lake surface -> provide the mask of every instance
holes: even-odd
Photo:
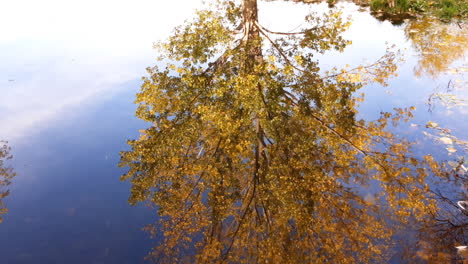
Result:
[[[50,0],[26,11],[20,7],[23,2],[9,4],[10,10],[0,20],[0,59],[0,139],[9,141],[14,157],[10,163],[17,174],[10,188],[11,192],[5,203],[9,211],[0,227],[0,257],[2,263],[141,263],[153,244],[141,228],[157,219],[156,213],[142,206],[131,207],[127,202],[130,185],[118,180],[125,170],[117,168],[120,151],[129,149],[125,141],[139,136],[138,130],[149,126],[134,116],[136,107],[133,102],[146,67],[154,64],[155,53],[152,49],[152,42],[166,37],[172,28],[191,15],[198,2],[177,0],[166,6],[146,1],[130,6],[122,2],[106,1],[97,5],[88,0],[62,5]],[[448,26],[452,31],[454,26],[432,24],[408,26],[412,20],[396,27],[387,21],[381,22],[352,4],[342,4],[344,16],[351,15],[354,23],[344,36],[354,42],[341,54],[333,51],[320,57],[322,69],[349,64],[357,66],[366,60],[372,62],[384,54],[387,46],[393,44],[403,52],[405,60],[398,69],[399,76],[390,80],[389,86],[371,85],[363,89],[367,98],[360,108],[360,116],[368,120],[377,118],[381,111],[390,111],[395,107],[415,106],[414,119],[407,124],[396,128],[393,132],[417,142],[416,153],[431,154],[440,160],[455,160],[458,155],[467,156],[461,147],[454,146],[458,152],[450,153],[445,143],[423,133],[435,133],[425,127],[431,121],[451,130],[452,135],[468,141],[468,106],[460,100],[458,106],[435,99],[427,103],[436,94],[452,94],[466,100],[468,93],[466,86],[466,70],[468,62],[465,57],[466,41],[448,49],[444,65],[429,56],[440,57],[441,49],[431,55],[430,43],[416,42],[409,35],[425,30],[442,32]],[[305,14],[309,8],[323,10],[327,8],[325,4],[317,6],[275,2],[261,5],[261,20],[272,29],[289,31],[301,23],[301,13]],[[27,22],[12,15],[23,11],[32,18]],[[450,38],[441,48],[458,44]],[[451,68],[466,69],[457,74]],[[281,15],[292,14],[286,18],[278,20]],[[464,35],[466,40],[467,32],[464,24]]]

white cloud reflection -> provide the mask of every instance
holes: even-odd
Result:
[[[169,1],[157,0],[75,0],[71,1],[55,0],[17,0],[1,2],[0,10],[0,138],[13,141],[28,135],[31,130],[43,126],[69,108],[93,99],[99,95],[111,94],[116,89],[123,88],[118,85],[139,78],[144,72],[145,67],[154,63],[155,54],[151,44],[156,40],[165,38],[174,27],[193,15],[193,10],[202,5],[200,0],[173,0]]]
[[[154,64],[155,53],[151,44],[156,40],[166,38],[175,26],[193,16],[193,10],[202,6],[200,0],[136,0],[132,1],[116,0],[13,0],[0,3],[0,138],[12,141],[28,136],[30,132],[47,126],[50,121],[64,113],[68,109],[104,96],[108,96],[122,88],[122,83],[137,79],[144,74],[144,67]],[[358,41],[364,39],[367,46],[375,51],[365,55],[381,57],[385,49],[385,41],[395,39],[402,43],[403,34],[401,30],[393,27],[388,23],[378,23],[366,13],[358,17],[347,36]],[[299,25],[310,9],[320,12],[327,10],[326,4],[311,6],[279,2],[261,5],[261,21],[274,30],[292,30]],[[356,64],[362,62],[362,55],[352,45],[346,54],[332,54],[323,60],[324,64]],[[348,8],[348,14],[357,14],[357,7]],[[340,60],[336,61],[336,56],[340,56]]]

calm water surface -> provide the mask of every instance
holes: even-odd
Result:
[[[164,8],[148,1],[143,1],[140,6],[127,6],[118,2],[108,20],[99,23],[100,12],[92,10],[88,21],[81,23],[72,8],[63,6],[66,14],[59,14],[47,9],[44,17],[37,17],[39,34],[17,19],[17,30],[5,30],[0,40],[0,139],[8,140],[14,157],[11,163],[18,175],[11,186],[11,194],[6,201],[9,211],[0,227],[0,263],[140,263],[151,248],[152,242],[140,228],[156,219],[155,213],[141,206],[130,207],[127,202],[130,184],[120,182],[119,177],[124,171],[117,168],[120,151],[127,149],[126,140],[138,137],[138,129],[148,126],[134,117],[134,95],[138,90],[145,67],[153,64],[155,53],[151,48],[152,41],[165,37],[173,26],[182,22],[197,4],[195,0],[188,6],[180,0]],[[420,70],[424,58],[430,55],[427,48],[421,52],[409,37],[410,31],[408,23],[396,27],[388,22],[380,22],[354,5],[345,4],[344,14],[353,16],[353,26],[344,36],[354,42],[343,54],[330,53],[320,57],[323,69],[349,64],[357,65],[366,60],[373,61],[383,55],[388,44],[394,44],[404,53],[406,61],[400,65],[399,76],[391,80],[388,87],[372,85],[363,89],[367,100],[360,106],[362,118],[375,119],[381,111],[390,111],[395,107],[416,106],[415,118],[394,132],[418,142],[417,151],[421,154],[431,153],[440,159],[451,159],[462,153],[461,149],[449,156],[444,144],[423,134],[427,122],[432,121],[452,130],[453,135],[466,140],[468,128],[468,108],[464,106],[449,107],[436,100],[429,106],[428,101],[432,94],[449,92],[466,99],[467,91],[457,79],[466,79],[466,74],[447,74],[448,67],[467,67],[463,49],[447,60],[447,66],[431,72]],[[281,3],[261,5],[261,19],[274,30],[290,30],[300,24],[298,13],[307,12],[306,6]],[[102,11],[109,6],[93,6],[86,1],[73,7],[83,11],[89,8]],[[186,6],[179,19],[170,16],[154,17],[162,13],[171,14],[182,4]],[[277,19],[285,10],[295,12],[286,23]],[[127,25],[120,18],[123,14],[130,21]],[[18,11],[19,7],[12,3],[11,9]],[[317,9],[325,9],[327,5],[320,5]]]

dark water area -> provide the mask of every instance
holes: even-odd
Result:
[[[118,180],[123,171],[116,166],[119,159],[118,153],[126,148],[126,138],[131,137],[143,124],[133,116],[134,108],[127,98],[133,97],[134,89],[130,89],[96,105],[86,106],[86,112],[79,108],[69,114],[73,117],[41,131],[24,143],[14,146],[14,159],[11,164],[19,175],[10,189],[13,194],[7,202],[9,210],[0,232],[3,263],[140,263],[148,251],[150,245],[147,235],[140,230],[153,217],[152,212],[140,207],[130,207],[127,202],[129,191],[129,185]],[[128,87],[138,87],[138,82],[124,84]]]
[[[157,219],[156,212],[142,205],[130,206],[127,201],[130,191],[130,183],[118,180],[127,168],[117,168],[120,157],[119,152],[130,149],[125,141],[137,138],[140,130],[149,126],[135,117],[135,95],[141,85],[140,76],[145,75],[144,68],[153,64],[154,54],[150,47],[154,36],[141,38],[149,42],[125,44],[129,55],[117,52],[124,44],[106,51],[105,46],[93,50],[91,41],[84,48],[77,44],[66,49],[55,49],[64,44],[60,41],[49,41],[48,37],[31,37],[31,43],[24,39],[14,40],[0,38],[0,140],[7,140],[14,158],[6,163],[18,173],[9,187],[11,194],[4,200],[8,211],[0,225],[0,263],[142,263],[154,243],[141,228]],[[466,58],[467,30],[458,38],[449,37],[434,51],[429,46],[434,42],[429,38],[425,41],[409,37],[427,30],[441,34],[450,26],[429,22],[410,27],[410,20],[396,26],[387,21],[378,21],[367,12],[358,12],[359,7],[351,4],[337,4],[343,8],[344,15],[353,15],[353,24],[344,36],[354,42],[343,53],[333,52],[319,56],[323,69],[349,64],[354,67],[366,60],[371,62],[383,55],[389,42],[402,51],[405,61],[399,65],[398,76],[391,79],[388,86],[370,85],[361,90],[365,95],[365,100],[359,107],[359,117],[369,120],[376,119],[381,111],[390,111],[394,108],[415,106],[414,117],[407,123],[392,129],[394,133],[416,143],[415,152],[418,157],[430,153],[439,160],[454,161],[462,157],[468,160],[466,149],[462,145],[450,144],[435,130],[427,127],[428,122],[437,123],[438,127],[450,129],[450,135],[462,140],[468,140],[467,62]],[[269,16],[263,16],[265,23],[282,30],[283,22],[274,18],[292,3],[274,3],[264,5]],[[164,24],[164,34],[182,20]],[[150,30],[153,26],[140,23],[138,33]],[[307,12],[304,4],[289,9],[298,12]],[[291,25],[295,26],[299,15],[291,16]],[[447,51],[440,50],[459,41]],[[327,4],[322,4],[316,9],[325,10]],[[131,32],[135,29],[130,27],[122,29]],[[451,197],[458,200],[465,197]]]

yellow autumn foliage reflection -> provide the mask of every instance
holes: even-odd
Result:
[[[214,10],[200,11],[195,20],[177,28],[168,42],[157,45],[167,66],[150,68],[136,100],[138,105],[137,116],[152,125],[142,131],[139,139],[129,141],[132,150],[121,152],[121,165],[130,168],[121,178],[132,183],[130,203],[146,202],[157,209],[160,221],[146,229],[162,240],[149,257],[160,263],[359,263],[384,262],[389,259],[392,236],[399,225],[413,219],[423,219],[436,208],[425,179],[440,169],[431,156],[416,158],[411,153],[411,143],[390,133],[386,127],[412,118],[412,108],[396,109],[391,113],[383,112],[378,120],[366,121],[357,117],[357,104],[363,98],[354,96],[365,82],[384,82],[396,71],[397,53],[389,50],[377,63],[343,71],[336,69],[323,75],[312,53],[334,49],[342,51],[348,42],[339,36],[350,25],[336,12],[320,16],[312,14],[305,18],[308,26],[295,32],[275,32],[259,24],[257,0],[244,0],[241,5],[231,1],[218,1]]]
[[[11,168],[6,166],[6,161],[12,158],[10,154],[11,149],[7,144],[7,142],[0,140],[0,224],[3,220],[2,215],[8,212],[3,202],[4,198],[9,195],[9,190],[6,189],[8,185],[10,185],[12,178],[16,175]]]
[[[405,29],[405,33],[408,39],[411,40],[413,48],[416,50],[420,59],[415,69],[415,75],[420,76],[426,74],[434,78],[440,74],[449,71],[452,63],[464,56],[468,46],[468,35],[467,30],[460,28],[464,26],[456,23],[450,24],[441,23],[437,18],[427,16],[415,20],[411,20]]]

